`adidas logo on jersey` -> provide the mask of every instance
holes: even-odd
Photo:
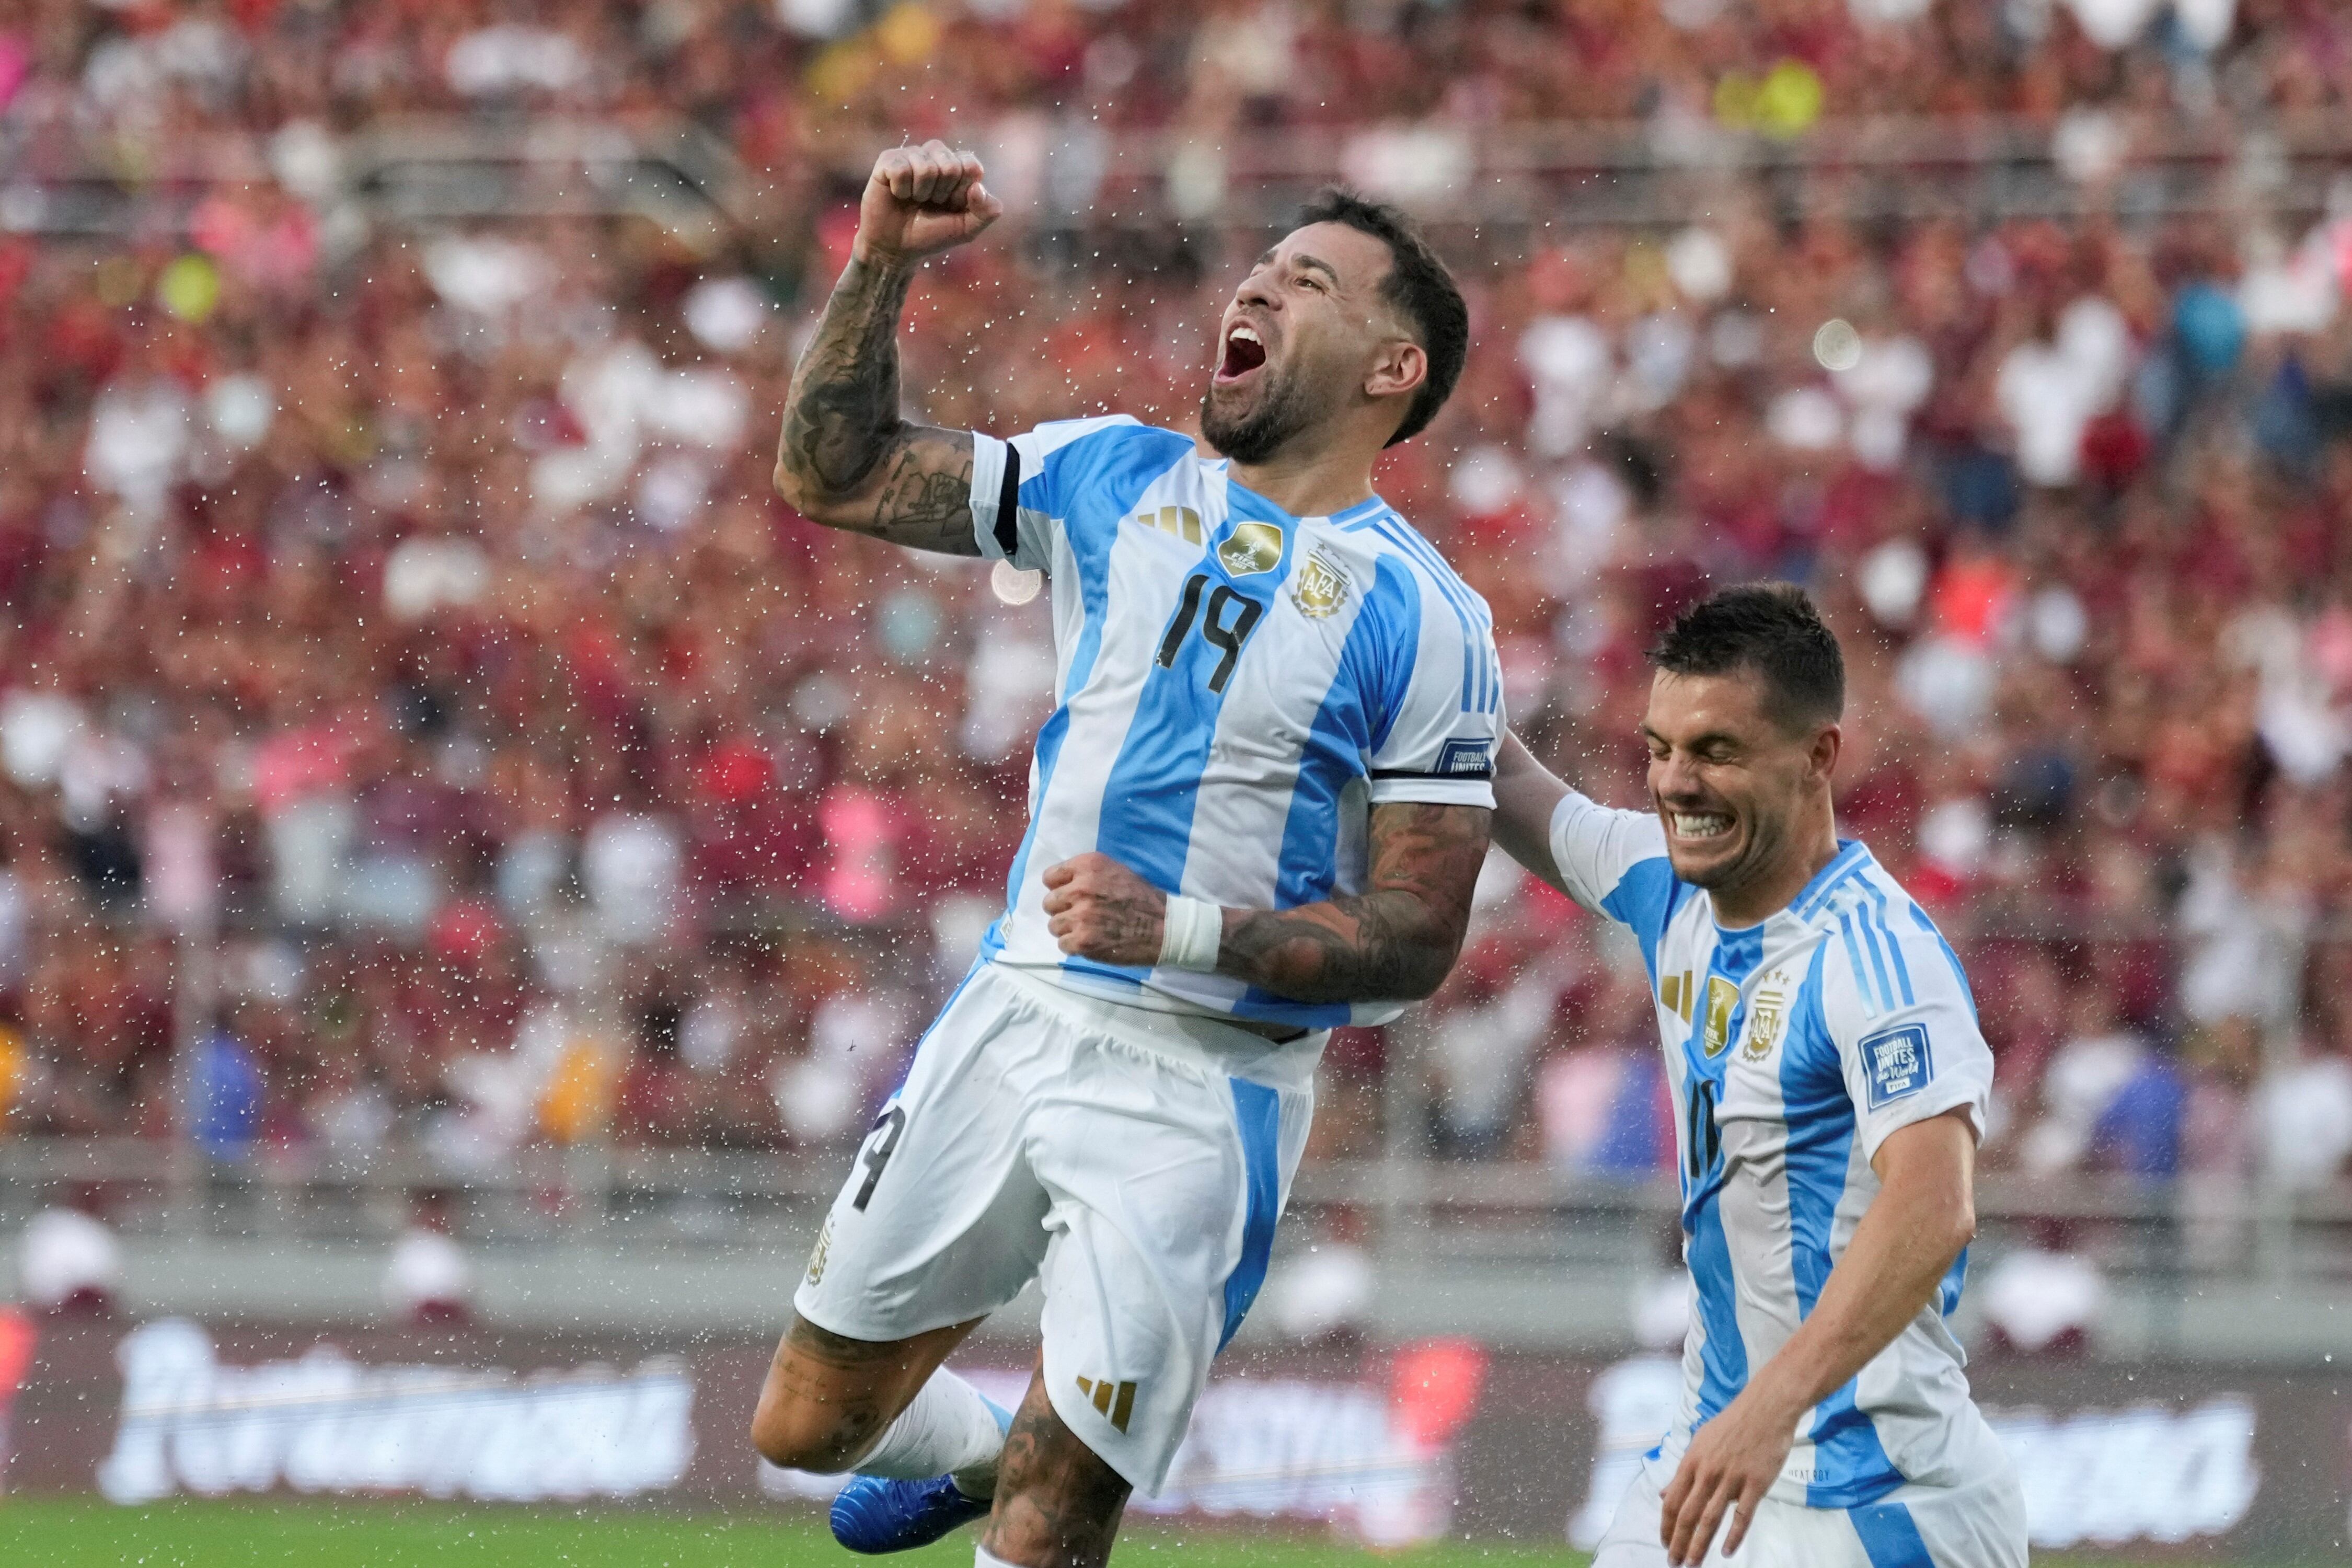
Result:
[[[1675,1013],[1686,1023],[1690,1020],[1695,1004],[1695,987],[1692,971],[1685,970],[1677,974],[1667,974],[1660,982],[1659,1001],[1664,1007]]]
[[[1160,507],[1156,513],[1149,511],[1139,513],[1130,521],[1142,526],[1156,529],[1190,544],[1197,545],[1202,542],[1203,533],[1200,513],[1192,508],[1168,505]]]
[[[1087,1395],[1097,1412],[1107,1416],[1116,1430],[1125,1433],[1129,1429],[1138,1384],[1134,1381],[1114,1382],[1079,1376],[1075,1380],[1081,1393]]]

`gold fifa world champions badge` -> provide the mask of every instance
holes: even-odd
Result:
[[[1239,576],[1271,571],[1282,559],[1284,542],[1280,529],[1269,523],[1251,521],[1238,525],[1229,538],[1218,547],[1218,558],[1231,575]]]
[[[1707,983],[1703,1038],[1705,1055],[1710,1059],[1721,1054],[1729,1045],[1732,1020],[1740,998],[1739,987],[1722,976],[1710,976]]]

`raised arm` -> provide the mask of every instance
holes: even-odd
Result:
[[[864,194],[852,256],[791,379],[774,473],[777,492],[813,521],[920,549],[969,555],[979,553],[969,501],[974,452],[970,434],[915,425],[901,417],[896,333],[914,269],[924,258],[971,239],[1002,214],[1002,205],[983,188],[980,161],[935,141],[918,148],[894,148],[878,158]]]
[[[1374,805],[1370,819],[1370,868],[1364,891],[1281,911],[1224,908],[1214,970],[1300,1003],[1421,999],[1436,990],[1458,953],[1468,922],[1473,888],[1488,847],[1490,812],[1483,807],[1402,802]],[[1168,897],[1108,856],[1089,852],[1051,868],[1044,875],[1049,926],[1066,952],[1107,963],[1146,966],[1161,962]]]

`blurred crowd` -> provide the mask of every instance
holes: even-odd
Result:
[[[1264,237],[1213,224],[1229,150],[1312,129],[1343,132],[1346,173],[1403,199],[1443,195],[1449,134],[1517,121],[1711,126],[1799,147],[1858,114],[1998,115],[2053,132],[2082,210],[2069,218],[1852,222],[1759,179],[1654,232],[1530,224],[1525,245],[1439,226],[1473,305],[1474,353],[1450,409],[1380,480],[1494,607],[1513,723],[1590,793],[1638,805],[1644,645],[1706,583],[1779,575],[1810,584],[1843,634],[1853,669],[1842,824],[1920,892],[1966,957],[2000,1069],[1990,1162],[2032,1173],[2324,1184],[2352,1152],[2352,799],[2351,216],[2137,212],[2116,199],[2137,135],[2191,123],[2247,146],[2352,92],[2352,17],[2320,0],[1556,0],[1556,4],[1091,0],[458,5],[58,3],[0,6],[0,148],[28,182],[79,172],[186,195],[171,221],[101,239],[45,230],[0,200],[0,1126],[24,1132],[195,1137],[215,1158],[292,1173],[408,1149],[461,1175],[534,1142],[820,1149],[857,1134],[1000,903],[1054,669],[1044,604],[1005,602],[975,566],[820,532],[772,497],[768,457],[793,351],[845,254],[858,175],[878,144],[939,132],[981,145],[1015,212],[1000,234],[931,268],[911,301],[903,382],[920,417],[1003,431],[1107,407],[1188,426],[1223,297]],[[1339,1034],[1327,1057],[1318,1158],[1409,1146],[1631,1181],[1667,1167],[1673,1141],[1638,959],[1589,918],[1497,861],[1462,965],[1412,1026]],[[627,217],[368,227],[328,198],[339,138],[407,116],[516,121],[550,114],[700,125],[763,190],[761,222],[713,239]],[[1139,218],[1073,246],[1123,130],[1186,136]]]

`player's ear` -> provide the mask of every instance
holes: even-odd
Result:
[[[1824,726],[1815,733],[1809,758],[1809,770],[1818,778],[1827,780],[1832,773],[1842,752],[1843,737],[1841,726],[1834,722]]]
[[[1428,377],[1428,358],[1423,349],[1408,338],[1397,337],[1383,342],[1367,376],[1363,388],[1368,395],[1376,398],[1397,395],[1412,395]]]

